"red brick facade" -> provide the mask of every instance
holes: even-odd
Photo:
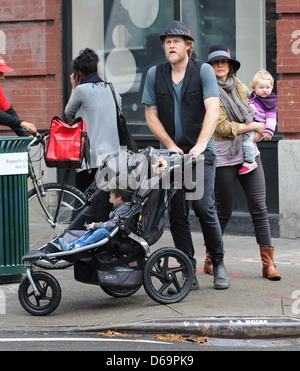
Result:
[[[284,134],[284,138],[300,139],[300,0],[277,0],[277,13],[281,13],[281,20],[277,21],[277,71],[282,74],[282,79],[278,83],[278,93],[279,97],[278,114],[278,131]]]
[[[9,101],[22,119],[32,122],[39,128],[44,128],[48,126],[52,116],[62,114],[62,77],[61,34],[61,0],[0,0],[0,29],[2,41],[0,45],[2,54],[7,64],[13,68],[14,72],[6,75],[6,80],[1,85]],[[9,134],[2,125],[0,135]]]

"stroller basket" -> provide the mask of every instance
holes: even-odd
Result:
[[[103,266],[102,269],[96,266],[101,264],[98,264],[91,259],[91,260],[86,262],[82,261],[79,262],[74,265],[74,276],[75,280],[84,283],[96,285],[100,285],[102,287],[111,287],[134,288],[142,286],[142,279],[143,269],[134,269],[123,266],[116,266],[115,268],[111,268]]]
[[[115,286],[120,287],[120,286],[128,288],[134,288],[141,285],[142,283],[142,270],[136,270],[138,271],[133,270],[129,271],[117,271],[119,270],[111,272],[112,271],[97,271],[98,275],[99,284],[102,286],[106,286],[113,287]]]

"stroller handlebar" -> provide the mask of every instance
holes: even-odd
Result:
[[[174,164],[170,169],[171,170],[177,169],[178,168],[182,168],[183,163],[184,165],[185,166],[190,166],[194,168],[197,165],[203,161],[204,157],[204,155],[202,154],[198,155],[196,158],[192,158],[192,156],[188,154],[182,154],[180,155],[181,159],[181,163]]]

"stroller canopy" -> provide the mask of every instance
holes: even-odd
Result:
[[[164,213],[168,206],[170,199],[176,191],[184,186],[188,190],[194,190],[196,182],[202,196],[204,187],[203,182],[203,170],[194,180],[192,175],[193,162],[190,155],[183,156],[175,152],[171,152],[166,150],[158,150],[151,147],[148,147],[139,153],[123,150],[116,154],[107,156],[103,161],[103,165],[99,169],[95,177],[95,184],[98,189],[106,190],[109,183],[115,176],[126,175],[126,177],[122,177],[124,184],[119,184],[120,187],[125,189],[129,187],[135,191],[132,201],[139,202],[143,202],[143,208],[140,218],[142,226],[143,238],[151,245],[157,241],[161,236],[163,232],[164,222]],[[204,157],[200,155],[198,163],[203,167],[203,163]]]

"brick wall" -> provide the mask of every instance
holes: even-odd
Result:
[[[0,0],[0,53],[4,58],[7,64],[16,71],[6,75],[5,81],[1,85],[9,101],[22,119],[32,122],[39,128],[47,127],[52,116],[62,114],[62,83],[61,40],[61,0]],[[4,126],[0,126],[0,135],[10,134]]]
[[[278,83],[278,94],[279,98],[278,111],[278,130],[284,134],[284,138],[300,139],[300,0],[277,0],[277,12],[281,14],[281,20],[277,21],[277,71],[282,74],[282,79]]]

